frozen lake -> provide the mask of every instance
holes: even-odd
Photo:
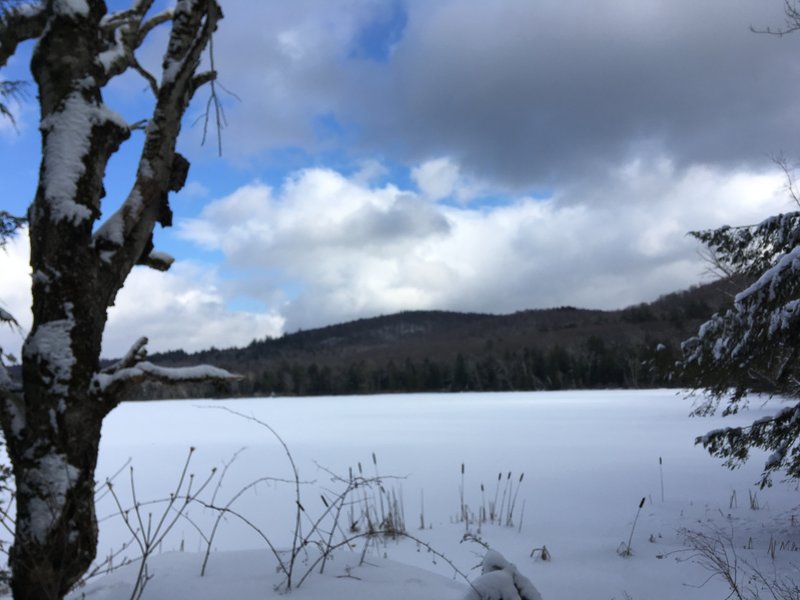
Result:
[[[460,507],[461,464],[465,465],[465,498],[474,511],[481,503],[480,485],[494,491],[499,473],[525,474],[517,503],[526,505],[521,529],[484,530],[484,538],[502,546],[517,564],[530,563],[530,549],[546,544],[556,559],[549,565],[531,564],[531,576],[546,598],[587,598],[588,590],[603,591],[590,597],[611,598],[627,590],[636,598],[705,598],[710,588],[690,592],[676,576],[699,584],[706,576],[655,556],[668,548],[646,541],[651,534],[676,549],[676,530],[728,508],[734,489],[741,505],[745,505],[764,461],[758,455],[742,469],[730,472],[693,443],[695,437],[718,426],[744,423],[775,411],[777,400],[731,418],[689,418],[692,403],[674,390],[542,393],[437,394],[126,403],[109,415],[104,426],[98,480],[115,472],[131,458],[139,501],[163,498],[173,489],[190,445],[197,448],[190,469],[200,479],[244,448],[227,472],[219,498],[224,500],[258,477],[292,478],[290,467],[280,444],[266,428],[223,409],[231,409],[269,423],[289,446],[303,481],[303,501],[311,512],[322,510],[319,489],[334,487],[323,467],[344,476],[360,462],[366,474],[375,474],[372,456],[375,452],[379,474],[404,477],[390,484],[402,495],[407,523],[416,530],[423,504],[426,525],[433,525],[431,542],[446,544],[467,571],[475,564],[475,551],[457,543],[464,529],[451,524]],[[236,509],[268,532],[277,544],[289,544],[293,512],[293,486],[272,482],[260,485],[237,500]],[[213,544],[218,551],[264,548],[259,538],[246,528],[229,521]],[[757,516],[770,519],[794,506],[796,492],[780,485],[757,493],[770,512],[760,511]],[[633,544],[647,554],[648,562],[620,559],[614,552],[620,542],[627,539],[640,498],[648,499]],[[203,545],[192,524],[181,522],[163,549],[203,550]],[[119,517],[101,522],[101,544],[105,551],[120,544],[125,536]],[[675,583],[675,595],[642,595],[641,591],[668,581]],[[115,487],[124,502],[130,502],[127,471],[116,479]],[[190,516],[202,527],[212,516],[194,507]],[[116,512],[108,495],[99,504],[99,516]],[[663,461],[664,503],[661,498],[660,457]]]

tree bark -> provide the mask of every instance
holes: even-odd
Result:
[[[133,53],[149,29],[143,18],[152,2],[138,1],[115,21],[108,19],[103,0],[50,0],[26,22],[21,16],[12,24],[39,40],[30,66],[38,87],[41,112],[42,158],[37,195],[29,210],[33,303],[33,325],[22,350],[23,393],[0,389],[0,415],[15,478],[17,511],[15,540],[9,556],[15,600],[61,599],[76,584],[95,558],[97,547],[97,524],[94,505],[95,474],[102,422],[117,401],[113,386],[100,385],[99,358],[108,309],[135,263],[148,259],[155,223],[169,224],[168,192],[180,190],[189,163],[174,151],[183,115],[197,87],[194,78],[202,53],[222,15],[215,0],[179,0],[174,11],[157,16],[158,24],[172,19],[172,30],[160,83],[133,189],[120,209],[98,229],[107,161],[132,132],[126,123],[104,106],[101,91],[110,78],[136,63]],[[0,41],[13,34],[0,26]]]

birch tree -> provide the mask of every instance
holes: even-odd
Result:
[[[130,8],[109,14],[104,0],[43,0],[25,4],[3,2],[0,23],[0,67],[4,66],[22,41],[35,41],[31,64],[40,110],[41,156],[38,186],[28,213],[32,277],[32,326],[22,349],[22,385],[16,387],[0,363],[0,417],[14,473],[17,507],[15,537],[9,556],[15,600],[62,598],[84,573],[96,556],[97,526],[94,504],[95,470],[103,418],[117,405],[121,389],[146,377],[168,379],[229,378],[229,373],[206,366],[182,371],[160,368],[145,361],[145,339],[138,340],[121,362],[102,370],[98,359],[108,310],[131,270],[137,263],[165,271],[173,259],[153,249],[152,236],[155,225],[170,226],[172,217],[168,196],[182,188],[190,163],[175,150],[183,116],[198,88],[214,80],[217,73],[200,70],[201,58],[222,15],[216,0],[177,0],[171,10],[153,12],[153,0],[131,0]],[[108,160],[133,134],[145,136],[132,187],[117,212],[103,216],[104,178]],[[103,89],[112,79],[131,69],[141,74],[153,96],[152,109],[140,123],[130,124],[103,103]],[[159,26],[170,28],[160,73],[150,73],[137,60],[137,52],[152,31]]]

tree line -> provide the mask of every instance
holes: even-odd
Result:
[[[668,387],[681,385],[671,369],[678,357],[678,349],[665,344],[643,344],[636,346],[619,342],[610,343],[592,335],[580,346],[573,348],[557,345],[544,349],[528,347],[475,354],[458,353],[444,357],[430,356],[380,360],[357,359],[345,362],[325,364],[310,360],[279,359],[254,366],[243,372],[244,378],[224,389],[195,386],[181,386],[171,389],[151,385],[139,391],[140,397],[158,398],[168,394],[179,396],[225,395],[248,396],[297,396],[393,393],[489,391],[544,391],[578,389]]]

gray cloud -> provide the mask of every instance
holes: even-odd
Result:
[[[794,106],[800,80],[796,75],[795,42],[749,33],[749,24],[780,21],[774,11],[764,12],[762,3],[692,2],[687,1],[630,3],[608,1],[593,3],[590,16],[583,5],[558,2],[507,1],[434,3],[434,7],[422,8],[415,2],[407,38],[398,48],[392,70],[369,72],[384,85],[374,85],[386,95],[355,106],[352,119],[366,121],[367,141],[398,140],[398,150],[419,158],[435,149],[455,155],[466,168],[498,182],[522,187],[551,182],[557,184],[594,174],[645,152],[667,155],[681,164],[702,163],[730,165],[763,160],[764,153],[795,149],[798,120]]]
[[[352,57],[352,42],[376,14],[376,4],[366,1],[266,3],[258,8],[231,0],[218,46],[224,79],[245,99],[230,110],[233,136],[244,153],[291,143],[317,152],[330,144],[342,144],[341,151],[356,156],[377,153],[409,165],[437,156],[451,156],[476,177],[513,190],[541,188],[594,177],[639,155],[668,156],[679,167],[698,163],[729,167],[765,164],[765,155],[780,151],[799,153],[796,135],[800,120],[794,105],[800,89],[796,50],[799,39],[752,34],[748,27],[782,24],[782,3],[747,0],[733,4],[724,0],[633,2],[603,0],[590,6],[553,0],[437,1],[408,0],[408,24],[387,63]],[[320,115],[332,116],[346,128],[345,138],[333,140],[330,132],[313,125]]]

